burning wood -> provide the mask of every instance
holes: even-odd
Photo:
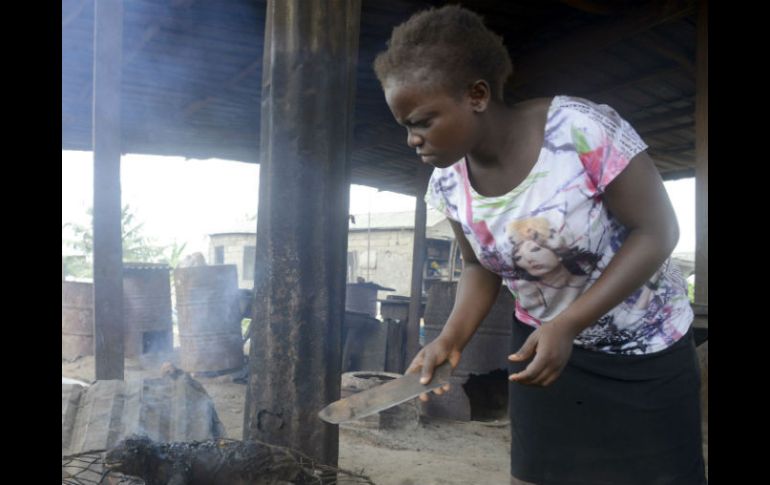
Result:
[[[373,484],[368,478],[331,467],[314,463],[311,459],[290,449],[271,445],[257,441],[241,441],[226,439],[209,440],[200,442],[170,443],[157,443],[144,436],[131,436],[106,453],[105,465],[107,469],[142,478],[149,485],[252,485],[367,484]]]

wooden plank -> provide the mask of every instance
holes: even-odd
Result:
[[[318,3],[300,0],[267,0],[261,106],[260,178],[253,321],[260,323],[252,329],[249,379],[244,417],[244,438],[290,447],[321,463],[336,465],[338,457],[338,428],[319,421],[317,411],[340,397],[341,335],[345,302],[351,139],[361,1],[357,0],[330,0]]]
[[[93,122],[94,170],[93,233],[93,248],[95,375],[97,380],[117,379],[122,380],[124,376],[124,343],[121,220],[120,164],[121,150],[121,100],[123,13],[123,4],[121,0],[101,0],[96,2],[94,27]]]
[[[708,0],[700,0],[699,5],[697,31],[697,47],[696,110],[695,114],[696,138],[696,243],[695,276],[695,303],[708,305]]]
[[[449,268],[449,280],[450,282],[454,281],[454,276],[456,269],[456,261],[457,257],[458,243],[457,239],[453,238],[451,244],[449,254],[450,261]]]
[[[407,348],[404,371],[419,350],[419,336],[422,301],[423,270],[426,254],[426,234],[427,208],[424,198],[426,192],[430,171],[423,170],[420,174],[416,199],[414,235],[409,313],[407,324]]]

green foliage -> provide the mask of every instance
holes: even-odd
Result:
[[[167,263],[173,268],[178,264],[185,248],[187,243],[180,244],[175,241],[170,245],[159,245],[151,238],[144,234],[144,223],[137,220],[136,215],[127,203],[122,209],[121,214],[123,262]],[[63,256],[64,274],[80,278],[92,278],[93,242],[93,224],[83,225],[69,222],[62,224],[63,238],[65,229],[69,229],[72,237],[63,241],[63,245],[71,248],[80,254],[73,256]],[[93,220],[93,209],[88,207],[87,212],[89,219]]]
[[[187,243],[183,243],[180,245],[175,239],[172,244],[164,247],[163,257],[161,261],[166,263],[172,268],[176,268],[180,261]]]
[[[241,320],[242,335],[244,338],[248,337],[247,333],[250,322],[251,324],[251,319],[249,318],[245,318]]]

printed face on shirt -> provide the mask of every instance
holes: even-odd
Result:
[[[535,241],[527,240],[520,244],[514,253],[514,263],[521,268],[525,270],[531,275],[535,277],[540,277],[558,268],[561,263],[558,257],[551,249],[539,245]]]
[[[407,128],[407,144],[414,149],[423,162],[439,168],[446,168],[463,158],[470,150],[478,136],[479,125],[466,95],[459,99],[442,88],[427,84],[391,81],[384,86],[386,101],[397,122]]]

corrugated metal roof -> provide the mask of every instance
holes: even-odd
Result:
[[[509,101],[559,94],[580,96],[611,105],[635,127],[650,146],[650,154],[665,177],[692,176],[694,164],[695,32],[695,1],[687,0],[660,2],[622,1],[602,2],[605,12],[594,12],[585,2],[464,0],[462,5],[483,15],[491,29],[503,37],[516,69],[506,90]],[[125,2],[124,14],[122,123],[124,152],[203,158],[221,158],[258,163],[262,65],[266,4],[265,0],[233,0],[226,2],[187,2],[147,1]],[[362,2],[353,133],[351,152],[352,182],[408,194],[418,193],[420,161],[405,143],[405,132],[393,119],[371,65],[376,54],[383,49],[393,27],[425,7],[445,4],[445,0],[369,0]],[[62,0],[62,149],[90,150],[92,138],[93,28],[95,1]]]
[[[133,434],[143,434],[158,442],[189,441],[203,440],[225,436],[225,430],[217,415],[213,402],[201,385],[186,373],[178,373],[175,378],[170,375],[159,378],[150,378],[130,381],[112,380],[98,381],[87,388],[74,384],[62,384],[62,455],[70,455],[87,451],[108,449],[124,438]]]

